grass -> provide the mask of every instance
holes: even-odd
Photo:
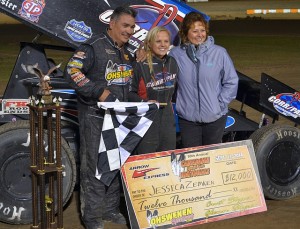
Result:
[[[261,73],[264,72],[274,77],[298,91],[300,90],[300,80],[299,76],[300,70],[299,66],[300,60],[300,51],[299,36],[288,36],[284,35],[280,36],[273,36],[267,35],[263,36],[259,35],[255,36],[247,36],[239,35],[241,36],[222,35],[214,36],[216,43],[226,48],[232,59],[237,70],[254,79],[260,82]],[[245,106],[244,110],[246,111],[248,118],[258,122],[261,114],[249,107]],[[238,109],[241,104],[235,100],[230,106]],[[280,117],[281,123],[287,123],[286,119]]]
[[[291,65],[299,63],[300,59],[299,53],[300,49],[299,37],[273,36],[235,36],[233,37],[229,35],[215,36],[216,43],[226,48],[229,53],[234,61],[237,68],[241,68],[245,66],[250,67],[264,66],[287,65]]]
[[[299,37],[288,37],[284,35],[280,36],[245,36],[218,35],[214,36],[216,44],[218,44],[226,48],[233,60],[237,69],[248,67],[248,68],[261,66],[288,65],[293,65],[300,62],[300,48]],[[0,71],[1,73],[0,80],[7,80],[9,77],[19,51],[19,41],[31,41],[34,36],[28,34],[21,37],[13,35],[2,36],[0,46]],[[66,60],[71,55],[68,53],[63,54],[51,51],[49,54],[56,62],[66,62]],[[58,42],[46,37],[40,41],[42,43],[59,44]]]
[[[298,77],[300,70],[299,64],[300,60],[300,51],[299,34],[289,34],[277,32],[281,27],[277,28],[275,23],[274,35],[270,34],[263,35],[260,33],[254,34],[243,34],[231,32],[227,34],[215,32],[213,35],[216,43],[226,48],[232,59],[237,70],[259,81],[261,72],[265,72],[276,78],[280,78],[284,76],[282,80],[285,84],[290,84],[289,79]],[[0,30],[5,31],[5,35],[1,35],[0,50],[0,82],[2,86],[6,85],[14,66],[19,50],[19,41],[31,41],[37,35],[36,31],[26,26],[18,24],[0,24]],[[57,52],[49,51],[48,56],[55,60],[56,63],[63,62],[62,70],[71,54],[67,52]],[[46,36],[42,36],[39,43],[60,44],[57,40],[52,39]],[[292,86],[300,90],[300,82]],[[221,30],[219,25],[216,30]],[[240,31],[246,28],[236,29]]]
[[[19,47],[20,42],[30,42],[34,39],[37,34],[37,32],[25,26],[18,24],[0,24],[0,31],[5,31],[5,35],[1,35],[0,50],[1,55],[0,58],[0,81],[1,85],[6,84],[13,70],[19,52],[20,46]],[[71,54],[70,52],[66,52],[58,51],[60,52],[50,50],[46,52],[48,57],[54,59],[56,63],[63,63],[62,69],[64,67],[67,61]],[[65,45],[57,41],[46,36],[42,36],[38,41],[38,43],[41,43],[57,45]]]

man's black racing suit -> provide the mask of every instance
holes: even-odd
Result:
[[[142,154],[174,149],[176,148],[176,129],[173,109],[171,100],[174,92],[178,69],[176,61],[173,57],[166,56],[162,59],[155,57],[152,58],[153,65],[153,71],[151,74],[149,66],[147,61],[135,63],[134,66],[134,75],[130,86],[129,101],[140,101],[155,100],[161,103],[167,103],[167,106],[161,106],[151,126],[137,147],[135,151],[136,154]]]
[[[109,186],[105,186],[102,182],[95,178],[96,167],[98,158],[98,152],[101,132],[102,128],[104,111],[99,109],[97,106],[98,99],[106,88],[112,93],[106,101],[110,102],[115,101],[116,97],[120,101],[128,101],[128,96],[129,86],[133,72],[132,64],[133,58],[124,46],[121,50],[105,32],[91,43],[81,45],[74,53],[67,65],[64,75],[76,92],[78,97],[78,114],[80,129],[80,183],[81,189],[80,196],[82,217],[85,222],[94,222],[96,226],[98,221],[101,221],[103,215],[111,212],[119,212],[120,193],[119,180],[117,176]]]

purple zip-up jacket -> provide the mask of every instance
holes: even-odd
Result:
[[[207,40],[196,49],[194,47],[193,58],[191,58],[187,55],[187,51],[191,49],[192,46],[188,44],[175,47],[171,49],[169,55],[175,58],[178,64],[179,70],[178,79],[178,85],[176,103],[176,109],[179,117],[194,122],[202,122],[207,123],[215,121],[228,112],[228,105],[236,96],[238,85],[238,77],[232,61],[226,50],[222,47],[214,44],[214,38],[210,35]]]

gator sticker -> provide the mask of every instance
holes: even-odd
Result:
[[[45,6],[45,1],[43,0],[27,0],[23,1],[21,8],[18,13],[20,16],[33,22],[37,22],[36,23],[39,21],[39,17],[42,13]]]
[[[83,21],[77,21],[74,19],[71,20],[66,23],[66,24],[64,29],[69,37],[74,41],[77,42],[84,42],[91,38],[92,34],[93,34],[92,31],[91,27],[87,26]]]
[[[131,80],[133,75],[133,69],[131,65],[124,64],[120,64],[114,63],[110,60],[108,62],[106,67],[105,78],[106,79],[108,83],[107,85],[113,85],[111,84],[120,85],[124,85],[128,84]]]
[[[273,106],[276,110],[276,111],[285,116],[290,116],[296,119],[296,118],[300,117],[300,92],[296,92],[294,93],[282,93],[275,96],[272,96],[268,98],[268,101],[274,104],[273,105]]]
[[[4,100],[0,100],[1,106],[2,104],[1,108],[0,115],[7,114],[29,114],[29,107],[26,105],[30,102],[29,101],[28,99],[2,99]]]

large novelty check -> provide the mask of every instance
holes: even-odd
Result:
[[[205,223],[264,211],[266,211],[266,204],[263,195],[253,149],[252,142],[249,140],[245,141],[171,151],[129,157],[129,158],[122,168],[122,175],[127,205],[129,212],[132,228],[173,228],[182,227]]]

